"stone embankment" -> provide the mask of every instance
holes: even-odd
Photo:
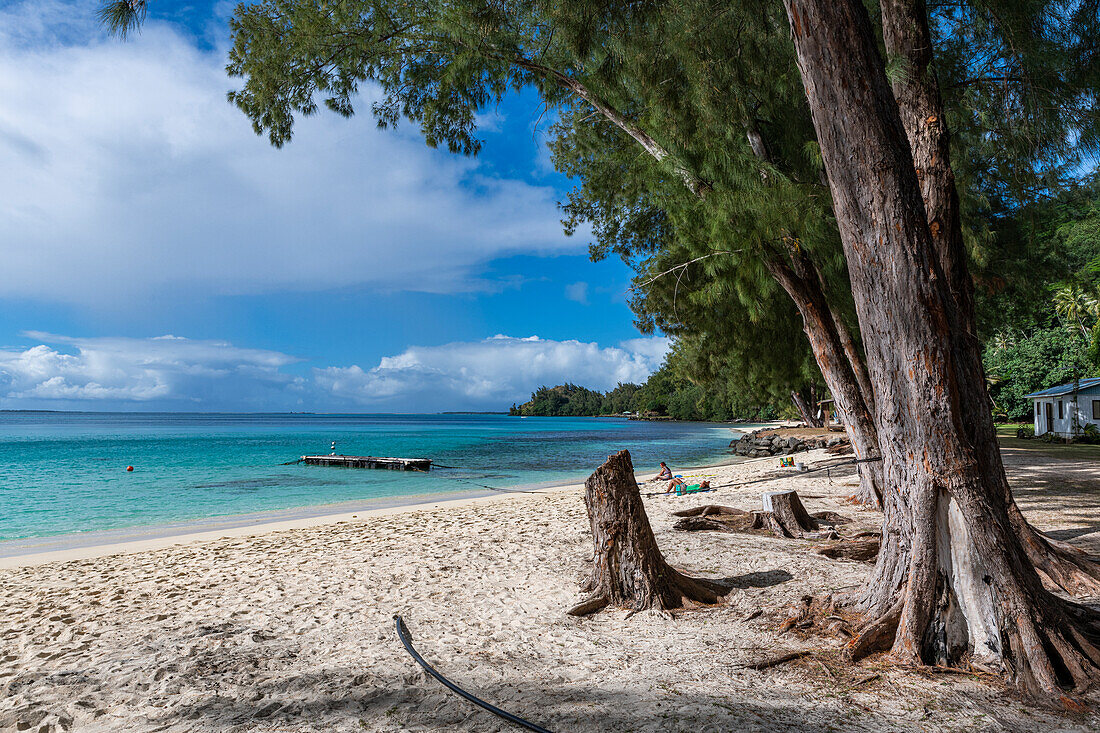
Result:
[[[849,443],[848,437],[843,434],[825,434],[810,436],[784,435],[778,431],[765,429],[746,434],[730,443],[730,449],[734,454],[749,457],[760,457],[784,455],[821,448],[832,448]]]

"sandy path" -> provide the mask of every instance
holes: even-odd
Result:
[[[1028,709],[997,686],[958,676],[933,678],[884,668],[880,678],[855,687],[852,683],[879,668],[845,669],[826,656],[756,673],[739,666],[783,650],[837,644],[773,633],[784,607],[804,595],[850,590],[864,581],[869,565],[827,560],[808,552],[809,543],[749,535],[673,532],[670,512],[697,501],[656,496],[646,502],[661,547],[672,563],[695,574],[734,579],[736,587],[723,607],[680,615],[676,620],[615,610],[584,620],[567,617],[590,550],[582,496],[573,490],[377,516],[350,522],[0,571],[0,730],[504,731],[513,729],[455,697],[418,670],[395,638],[391,616],[403,613],[421,653],[447,675],[484,698],[557,731],[1096,730],[1100,719],[1058,717]],[[708,494],[708,500],[755,509],[761,490],[797,487],[811,511],[833,510],[872,526],[877,516],[842,502],[855,481],[850,468],[791,478]],[[721,484],[777,473],[774,460],[701,471]],[[1073,519],[1078,530],[1099,520],[1094,513]],[[1094,467],[1087,504],[1100,496]],[[1048,527],[1052,518],[1040,511],[1038,522]]]

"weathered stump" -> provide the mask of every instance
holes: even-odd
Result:
[[[661,555],[642,503],[629,453],[625,450],[612,455],[586,481],[585,503],[590,520],[594,544],[592,576],[582,589],[592,593],[591,597],[568,612],[573,615],[587,615],[607,605],[628,607],[634,612],[650,609],[666,611],[692,604],[713,604],[719,602],[728,589],[717,582],[685,576],[670,566]]]
[[[764,493],[762,498],[763,510],[760,515],[770,529],[779,537],[796,538],[803,537],[806,533],[815,531],[819,529],[819,524],[806,510],[799,498],[796,491],[789,490]]]

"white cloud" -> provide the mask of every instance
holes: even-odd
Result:
[[[301,402],[306,381],[281,370],[298,360],[278,352],[237,347],[222,341],[195,340],[172,336],[141,339],[116,337],[102,338],[74,338],[30,331],[24,336],[44,343],[22,350],[0,350],[0,404],[7,408],[52,408],[56,409],[154,406],[190,409],[267,409],[269,399],[285,409]]]
[[[110,305],[170,289],[226,294],[328,289],[355,285],[448,292],[483,288],[476,274],[485,261],[517,252],[556,253],[581,250],[583,241],[562,235],[553,189],[481,174],[479,162],[428,149],[410,125],[396,133],[377,130],[366,111],[349,121],[329,113],[300,121],[294,141],[280,151],[252,133],[248,120],[225,101],[225,92],[241,82],[225,77],[223,51],[203,51],[167,24],[151,21],[141,34],[124,43],[105,37],[87,14],[92,5],[22,3],[0,11],[0,254],[0,296]]]
[[[460,409],[499,409],[514,402],[526,400],[536,387],[571,382],[602,391],[612,388],[619,382],[642,382],[659,367],[670,345],[667,338],[636,339],[617,347],[606,347],[574,340],[558,341],[537,338],[516,338],[499,335],[482,341],[453,343],[435,347],[411,347],[399,355],[383,358],[377,367],[367,370],[358,367],[314,369],[314,378],[319,386],[339,398],[383,408],[387,405],[412,405],[401,409],[419,410]]]
[[[397,355],[385,357],[374,368],[364,369],[359,366],[314,368],[309,378],[296,375],[287,369],[301,360],[280,352],[243,348],[224,341],[196,340],[173,336],[149,338],[102,337],[81,339],[31,331],[24,336],[43,343],[20,349],[0,349],[0,407],[7,409],[100,409],[273,410],[339,410],[356,409],[407,412],[431,412],[460,409],[499,410],[527,398],[536,387],[571,382],[606,391],[619,382],[640,382],[660,366],[669,347],[668,338],[638,338],[611,348],[579,341],[497,336],[479,341],[409,348]]]
[[[588,282],[579,281],[566,286],[565,291],[565,297],[570,300],[583,304],[588,304]]]

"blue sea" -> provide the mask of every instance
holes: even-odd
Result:
[[[628,448],[638,469],[651,470],[663,459],[675,468],[730,460],[726,450],[733,434],[729,425],[634,421],[616,418],[521,418],[502,415],[371,415],[0,412],[0,554],[15,554],[13,548],[35,546],[26,539],[71,536],[118,538],[127,530],[189,526],[208,521],[261,521],[451,496],[489,493],[493,489],[560,484],[583,479],[611,452]],[[320,467],[286,463],[307,454],[328,454],[332,440],[341,454],[430,458],[446,467],[423,473]]]

